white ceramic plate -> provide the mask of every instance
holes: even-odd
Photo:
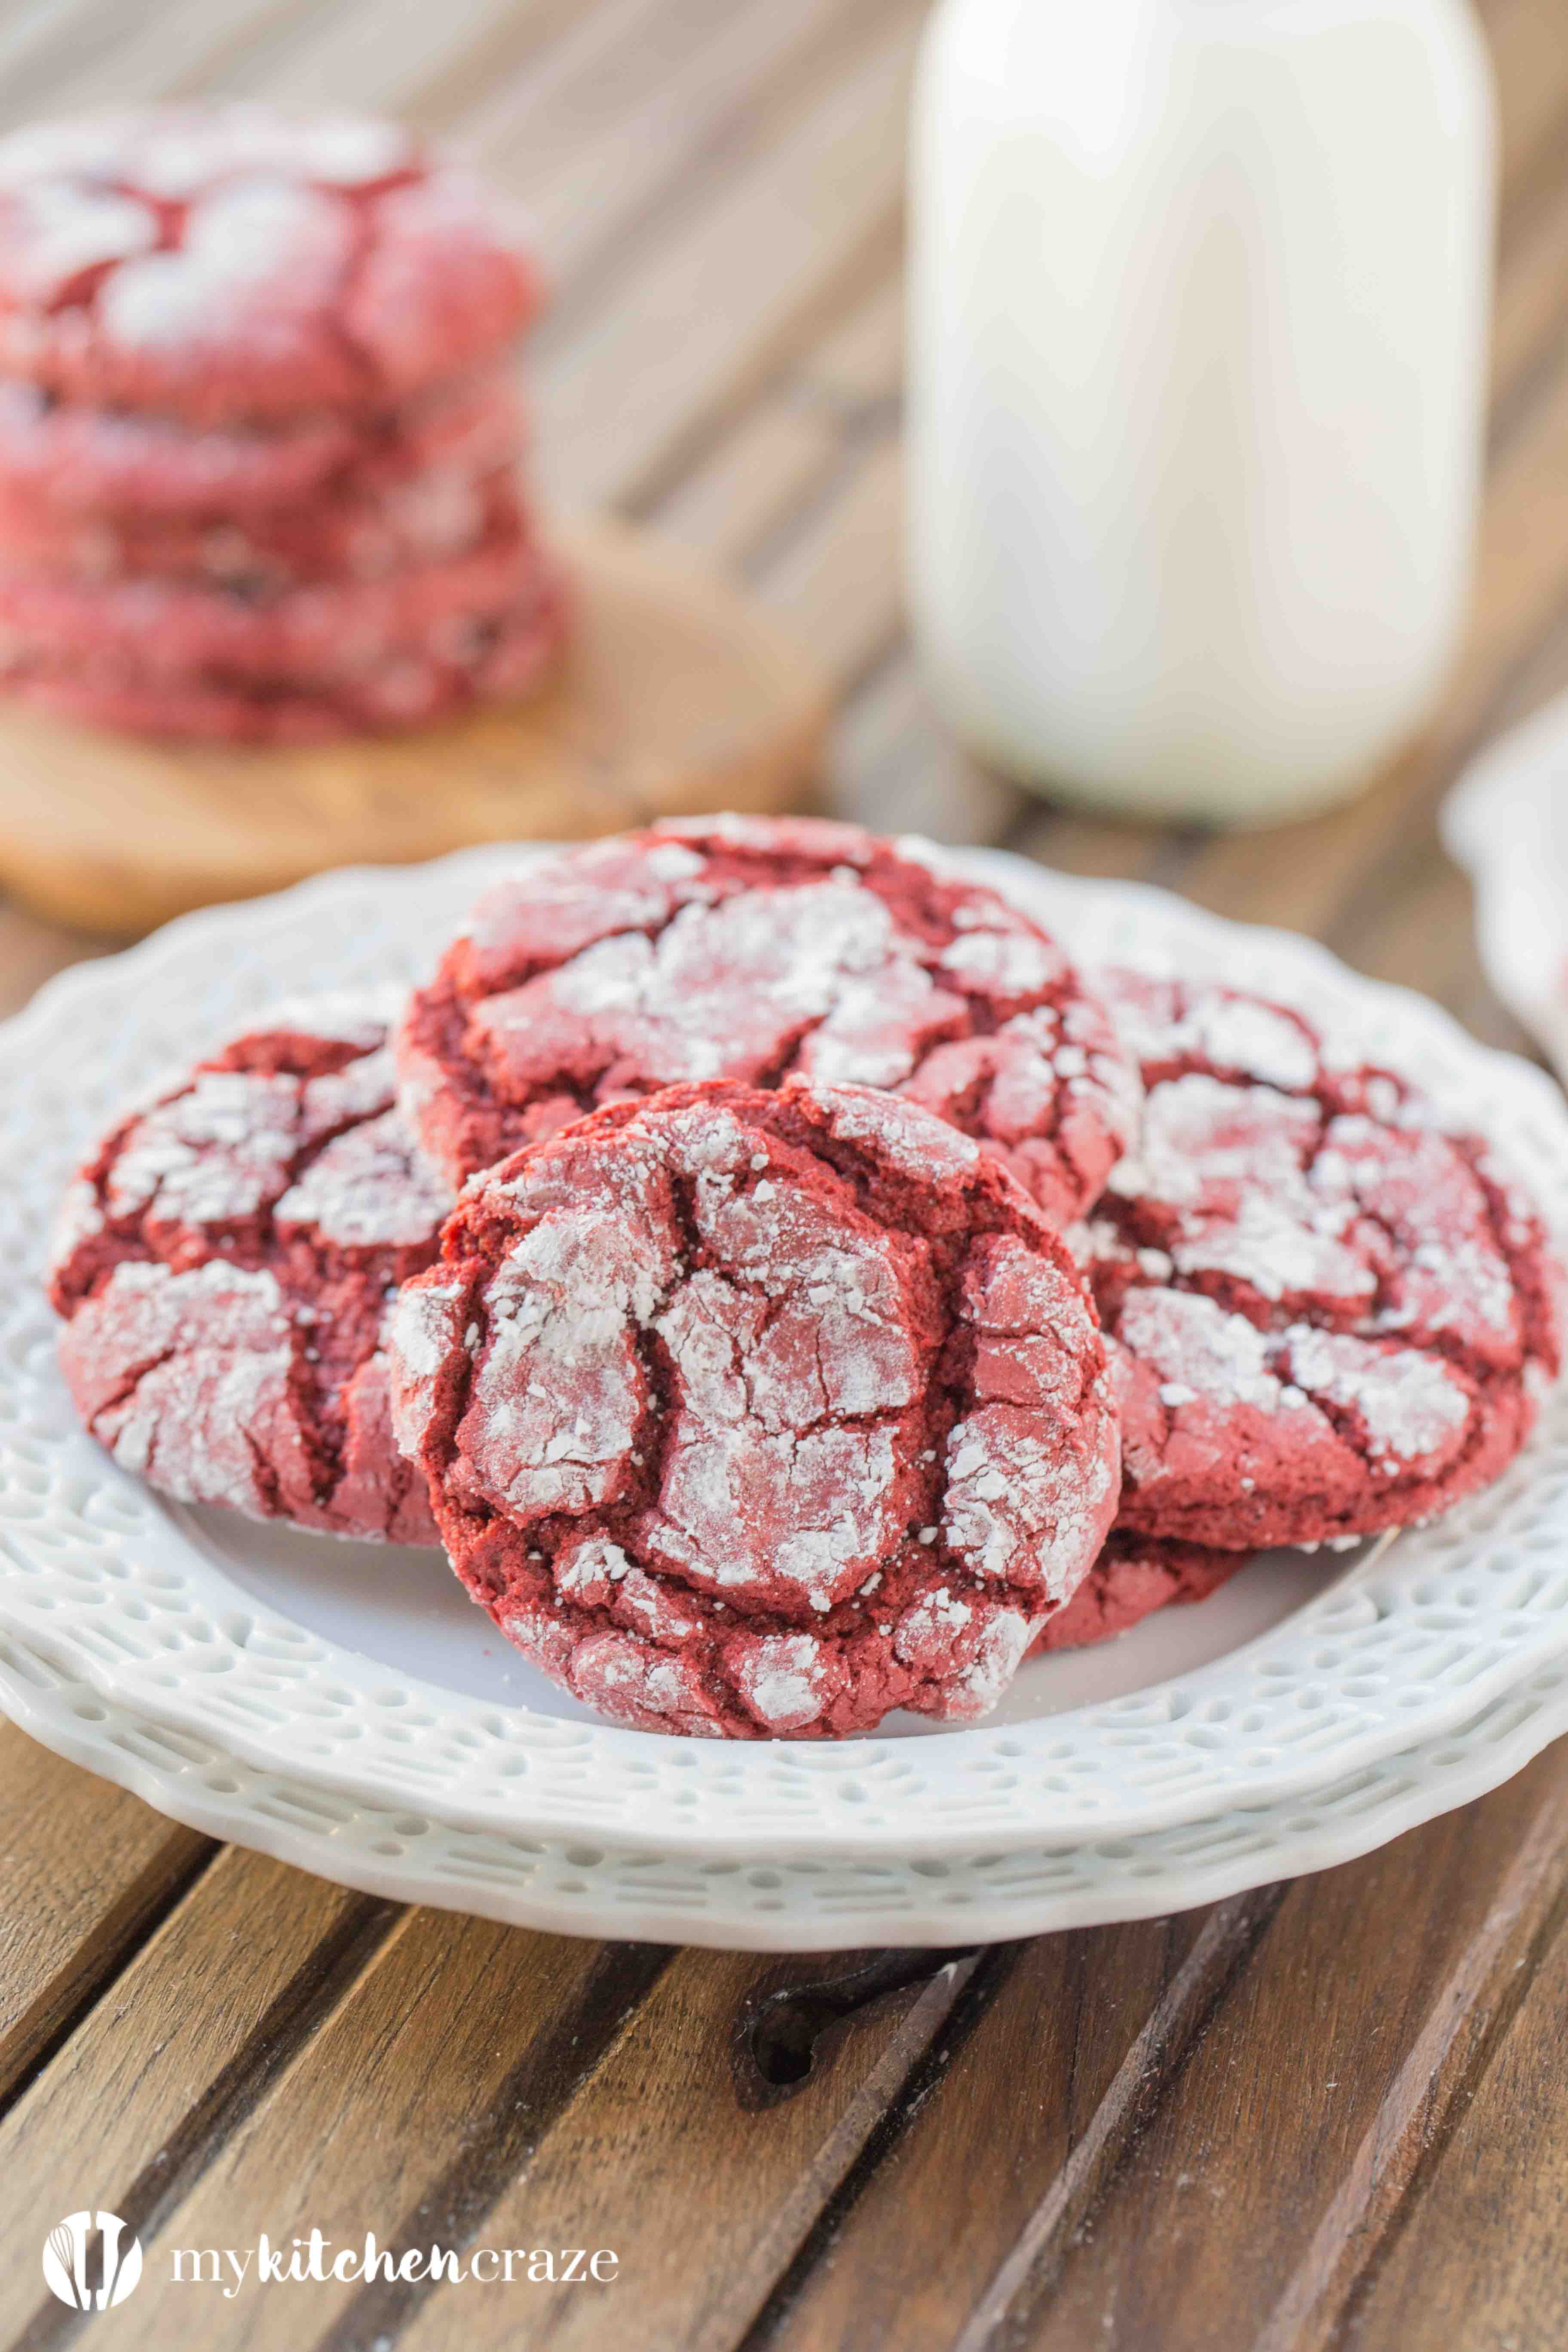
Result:
[[[1438,1738],[1352,1772],[1333,1774],[1310,1799],[1216,1811],[1213,1817],[1124,1840],[1038,1841],[1017,1850],[984,1849],[944,1859],[884,1848],[875,1859],[740,1860],[652,1851],[623,1842],[471,1830],[432,1811],[363,1802],[310,1776],[258,1767],[205,1739],[118,1703],[13,1636],[0,1633],[0,1708],[56,1752],[137,1793],[173,1819],[373,1894],[485,1916],[548,1931],[778,1952],[986,1942],[1176,1912],[1279,1879],[1344,1863],[1499,1785],[1568,1727],[1568,1662],[1539,1671]]]
[[[1370,1766],[1448,1735],[1568,1658],[1568,1405],[1553,1401],[1536,1443],[1495,1489],[1447,1519],[1361,1564],[1271,1555],[1198,1609],[1167,1612],[1109,1649],[1037,1662],[984,1727],[948,1731],[898,1724],[842,1745],[700,1743],[605,1727],[530,1672],[459,1594],[439,1558],[346,1545],[160,1503],[76,1430],[55,1365],[53,1327],[35,1280],[47,1215],[68,1169],[125,1095],[286,990],[412,976],[484,880],[530,853],[487,851],[419,869],[330,876],[280,898],[190,917],[130,954],[68,972],[0,1036],[0,1245],[17,1279],[0,1321],[0,1630],[110,1709],[291,1785],[509,1840],[614,1842],[655,1867],[975,1868],[975,1857],[1146,1839],[1167,1826],[1318,1795]],[[1421,999],[1359,981],[1308,942],[1223,924],[1157,892],[1055,877],[994,852],[958,858],[1039,910],[1085,956],[1216,970],[1236,982],[1307,1002],[1340,1043],[1408,1068],[1438,1097],[1509,1138],[1560,1230],[1568,1230],[1568,1114],[1540,1072],[1479,1047]]]

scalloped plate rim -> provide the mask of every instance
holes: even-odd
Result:
[[[685,1908],[582,1906],[526,1898],[508,1901],[477,1877],[464,1882],[418,1869],[346,1861],[331,1832],[293,1828],[278,1816],[256,1815],[201,1786],[112,1744],[113,1714],[89,1727],[40,1704],[35,1684],[0,1657],[0,1712],[54,1754],[130,1791],[170,1821],[369,1895],[487,1918],[537,1932],[769,1953],[804,1953],[899,1945],[939,1950],[1158,1917],[1228,1900],[1261,1885],[1352,1864],[1427,1822],[1493,1792],[1568,1731],[1568,1680],[1561,1677],[1531,1715],[1490,1746],[1470,1744],[1433,1780],[1421,1764],[1436,1739],[1393,1752],[1369,1770],[1390,1784],[1378,1804],[1361,1802],[1343,1828],[1282,1823],[1279,1833],[1228,1864],[1192,1862],[1174,1887],[1130,1868],[1111,1891],[970,1907],[944,1917],[934,1895],[911,1886],[907,1906],[890,1914],[886,1902],[888,1872],[902,1865],[918,1874],[924,1855],[892,1855],[868,1872],[867,1909],[847,1905],[828,1920],[812,1911],[791,1931],[781,1910],[760,1926],[756,1914],[715,1904],[710,1917]],[[1233,1807],[1207,1819],[1217,1824],[1232,1813],[1288,1814],[1300,1800],[1283,1798],[1268,1807]],[[126,1711],[126,1721],[162,1728],[158,1718]],[[1063,1854],[1102,1844],[1096,1841],[1063,1842]],[[1150,1847],[1172,1834],[1168,1829],[1147,1833]]]

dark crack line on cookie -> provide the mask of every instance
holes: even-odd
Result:
[[[351,1270],[371,1277],[405,1255],[434,1257],[438,1244],[434,1232],[425,1254],[415,1245],[331,1244],[314,1229],[301,1228],[283,1238],[275,1221],[278,1205],[334,1143],[395,1108],[392,1089],[376,1110],[352,1109],[298,1143],[247,1217],[180,1225],[177,1235],[161,1246],[145,1230],[157,1207],[157,1191],[134,1212],[115,1213],[109,1207],[110,1189],[124,1145],[144,1121],[176,1108],[196,1092],[203,1076],[287,1077],[295,1088],[293,1117],[299,1122],[307,1117],[306,1089],[320,1077],[341,1076],[366,1056],[353,1052],[319,1072],[226,1070],[201,1066],[195,1077],[133,1111],[116,1127],[96,1154],[90,1177],[102,1234],[113,1243],[118,1255],[71,1297],[68,1321],[107,1291],[121,1264],[162,1265],[174,1277],[214,1263],[274,1280],[289,1328],[290,1363],[287,1385],[311,1470],[312,1501],[330,1519],[333,1497],[346,1473],[343,1453],[347,1432],[341,1400],[351,1381],[375,1352],[375,1343],[347,1367],[333,1394],[307,1353],[312,1326],[306,1315],[342,1268],[332,1264],[333,1252]],[[289,1259],[298,1250],[312,1268],[313,1281],[302,1282]],[[195,1236],[202,1254],[188,1258],[184,1244]],[[269,1508],[278,1513],[276,1477],[270,1480]],[[384,1290],[388,1302],[397,1284],[394,1276]]]

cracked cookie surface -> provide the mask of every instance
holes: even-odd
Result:
[[[1428,1517],[1495,1477],[1523,1441],[1559,1362],[1562,1276],[1538,1213],[1489,1138],[1454,1131],[1397,1072],[1336,1064],[1304,1013],[1217,986],[1112,973],[1097,976],[1146,1088],[1141,1140],[1113,1172],[1084,1236],[1084,1259],[1110,1343],[1123,1420],[1122,1526],[1142,1534],[1239,1549],[1367,1534]]]
[[[34,125],[0,142],[0,369],[93,405],[161,411],[200,425],[389,407],[480,360],[526,324],[541,299],[541,278],[525,237],[468,173],[436,158],[398,125],[348,116],[294,123],[257,106],[157,109]]]
[[[391,1429],[383,1328],[396,1284],[433,1261],[451,1193],[395,1112],[387,1027],[397,1003],[369,994],[302,999],[277,1009],[110,1129],[62,1203],[51,1263],[50,1299],[65,1320],[58,1349],[67,1383],[83,1423],[124,1467],[183,1501],[215,1503],[340,1534],[433,1545],[437,1539],[420,1475],[397,1454]]]
[[[442,1536],[463,1583],[530,1660],[597,1711],[639,1728],[727,1737],[833,1737],[869,1728],[895,1706],[963,1719],[993,1705],[1044,1620],[1071,1595],[1094,1559],[1116,1506],[1117,1439],[1102,1342],[1065,1244],[1005,1170],[945,1122],[899,1097],[793,1080],[773,1093],[717,1081],[608,1107],[470,1183],[445,1229],[440,1264],[401,1292],[389,1334],[398,1438],[425,1468]]]
[[[718,1077],[772,1087],[794,1072],[822,1082],[877,1086],[923,1106],[984,1143],[1048,1213],[1067,1222],[1093,1202],[1136,1123],[1137,1086],[1100,1005],[1057,944],[996,894],[923,863],[921,848],[824,821],[731,819],[671,824],[545,860],[484,895],[428,987],[415,992],[397,1043],[405,1107],[430,1150],[458,1180],[605,1102]]]

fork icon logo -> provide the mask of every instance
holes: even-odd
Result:
[[[46,2284],[58,2301],[79,2311],[101,2310],[124,2301],[138,2284],[143,2265],[140,2240],[126,2233],[125,2222],[112,2212],[83,2210],[69,2215],[52,2228],[43,2249],[42,2264]],[[89,2251],[96,2232],[100,2241],[93,2268],[97,2280],[89,2281]]]

